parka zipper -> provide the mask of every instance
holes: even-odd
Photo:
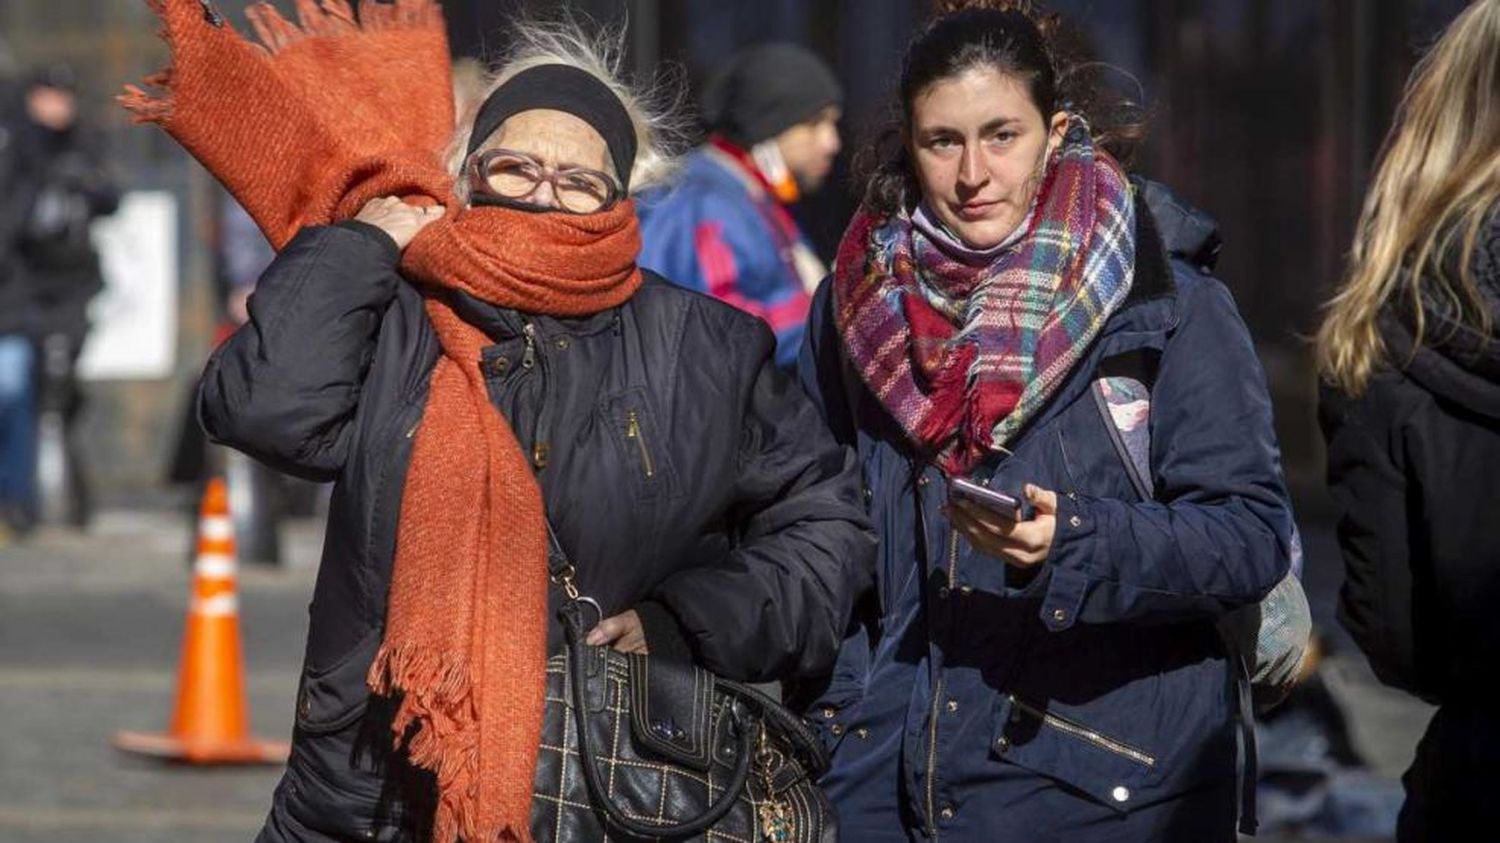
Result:
[[[940,676],[934,688],[929,714],[929,744],[926,785],[926,799],[928,830],[930,837],[937,839],[935,797],[935,774],[937,755],[937,728],[940,702],[944,685],[944,679]],[[956,567],[959,545],[959,533],[950,527],[950,537],[948,555],[947,582],[950,589],[956,577]]]
[[[535,323],[527,320],[523,325],[522,332],[525,344],[521,362],[522,368],[526,370],[537,370],[541,378],[537,410],[535,415],[531,458],[534,469],[539,471],[546,468],[550,461],[550,445],[543,437],[547,430],[547,418],[546,413],[550,379],[546,359],[538,354]]]
[[[533,323],[527,321],[523,327],[523,332],[525,344],[522,361],[522,366],[527,369],[533,368],[537,363],[536,352],[535,327]]]
[[[1013,695],[1009,695],[1009,700],[1014,707],[1048,725],[1074,737],[1081,739],[1101,749],[1134,761],[1147,767],[1154,767],[1156,759],[1147,753],[1101,734],[1082,725],[1034,707],[1020,700]]]
[[[630,408],[627,412],[627,425],[626,432],[627,438],[635,441],[639,450],[645,475],[649,479],[654,478],[655,470],[653,461],[645,439],[637,410]]]

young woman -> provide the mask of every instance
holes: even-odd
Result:
[[[810,697],[809,717],[824,724],[834,763],[823,783],[839,810],[844,836],[853,840],[1231,841],[1236,837],[1236,681],[1214,623],[1224,613],[1260,598],[1287,573],[1291,522],[1265,384],[1249,337],[1225,288],[1186,258],[1206,248],[1214,232],[1171,201],[1154,216],[1100,141],[1119,136],[1104,109],[1080,110],[1102,92],[1081,90],[1024,3],[948,3],[907,50],[899,88],[900,142],[876,170],[815,305],[800,373],[838,435],[859,449],[869,512],[880,536],[876,590],[861,601],[831,680]],[[1022,513],[955,493],[960,478],[1029,502]],[[1150,447],[1146,476],[1135,478],[1127,450]]]
[[[1479,0],[1460,15],[1415,70],[1376,173],[1358,229],[1347,279],[1331,305],[1317,342],[1322,388],[1320,414],[1327,445],[1329,485],[1340,508],[1339,539],[1347,569],[1339,614],[1383,681],[1441,705],[1404,780],[1408,797],[1398,824],[1400,841],[1461,840],[1500,826],[1500,807],[1493,797],[1500,724],[1484,683],[1500,660],[1500,546],[1491,515],[1500,492],[1500,268],[1500,0]]]

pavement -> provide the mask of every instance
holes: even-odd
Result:
[[[161,731],[170,717],[189,585],[188,550],[192,541],[185,515],[171,513],[105,512],[85,535],[44,528],[24,544],[0,549],[0,724],[0,841],[7,843],[81,843],[85,841],[208,843],[252,840],[263,819],[281,768],[187,768],[129,756],[111,748],[111,738],[117,730]],[[317,524],[301,523],[283,531],[288,566],[274,569],[241,566],[241,624],[252,730],[257,736],[284,740],[290,735],[296,682],[321,535]]]
[[[170,717],[188,588],[189,523],[183,513],[114,510],[101,513],[87,534],[45,528],[23,544],[0,547],[0,724],[0,843],[78,843],[108,840],[122,843],[250,841],[263,822],[279,768],[188,768],[127,756],[110,746],[115,731],[161,731]],[[312,520],[289,523],[281,532],[286,564],[280,567],[241,566],[241,619],[252,730],[259,737],[284,740],[290,736],[295,689],[322,527]],[[1324,666],[1323,679],[1349,715],[1356,745],[1377,773],[1393,779],[1404,769],[1432,710],[1401,694],[1379,687],[1356,650],[1339,645]],[[1307,533],[1309,560],[1337,560],[1329,532],[1312,529]],[[1305,839],[1261,836],[1262,841]],[[1319,573],[1310,569],[1310,592]],[[1322,590],[1313,602],[1328,603]]]

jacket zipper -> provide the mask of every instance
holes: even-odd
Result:
[[[546,414],[549,385],[549,368],[545,357],[538,354],[535,322],[527,321],[523,325],[522,332],[525,344],[521,362],[523,370],[537,370],[541,378],[540,392],[534,421],[533,442],[531,457],[533,468],[538,471],[545,469],[550,461],[550,444],[543,438],[547,431],[547,419]]]
[[[1036,708],[1018,699],[1013,695],[1008,695],[1012,705],[1036,719],[1065,733],[1090,743],[1101,749],[1134,761],[1148,767],[1154,767],[1156,758],[1140,750],[1110,738],[1074,722]]]
[[[648,479],[654,478],[654,464],[642,430],[637,410],[631,408],[627,413],[627,428],[626,432],[627,438],[634,440],[637,444],[641,456],[642,464],[645,475]]]
[[[935,772],[937,756],[937,728],[940,702],[944,685],[943,677],[939,677],[935,686],[929,713],[929,745],[926,786],[926,801],[929,837],[937,838],[935,802]],[[956,575],[959,538],[957,531],[950,528],[950,537],[948,553],[948,586],[951,587]]]
[[[534,324],[530,322],[526,322],[523,327],[523,332],[525,344],[522,361],[522,366],[527,369],[533,368],[536,364],[536,351],[535,328]]]

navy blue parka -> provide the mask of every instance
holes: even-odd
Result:
[[[1048,560],[1031,576],[974,549],[944,516],[944,475],[919,454],[850,368],[835,326],[827,281],[818,293],[799,365],[801,379],[840,439],[858,450],[868,511],[880,537],[876,587],[860,601],[831,678],[796,695],[833,750],[833,766],[823,783],[839,810],[844,839],[866,842],[938,838],[992,841],[1233,841],[1237,806],[1236,688],[1214,619],[1265,594],[1288,572],[1291,517],[1263,372],[1229,292],[1206,272],[1217,237],[1212,222],[1155,185],[1144,185],[1137,197],[1137,264],[1132,291],[1064,384],[999,462],[992,486],[1017,493],[1028,482],[1058,492],[1057,530]],[[1151,382],[1151,465],[1156,499],[1140,499],[1092,389],[1095,380],[1123,373]]]

